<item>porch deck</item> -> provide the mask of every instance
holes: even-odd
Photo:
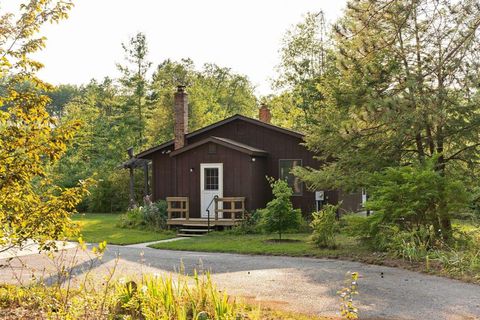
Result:
[[[172,226],[180,226],[203,227],[208,227],[208,218],[188,218],[190,219],[182,218],[171,218],[167,220],[167,225]],[[220,218],[216,220],[212,217],[210,220],[210,227],[221,226],[234,226],[239,223],[244,219],[235,219],[235,220],[228,218]]]
[[[168,212],[167,223],[168,226],[177,226],[200,227],[235,226],[245,219],[245,197],[224,197],[222,198],[216,197],[212,200],[214,207],[212,214],[209,215],[211,219],[205,218],[190,217],[189,197],[167,197],[167,214]],[[208,207],[206,212],[210,212]]]

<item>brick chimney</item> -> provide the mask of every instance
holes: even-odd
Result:
[[[185,146],[185,136],[188,132],[188,95],[185,90],[185,86],[178,85],[174,97],[174,149],[176,150],[181,148]]]
[[[259,110],[259,120],[266,123],[270,123],[272,116],[270,111],[267,105],[263,103],[262,104]]]

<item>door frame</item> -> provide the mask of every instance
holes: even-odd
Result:
[[[204,173],[206,168],[218,168],[218,195],[220,198],[223,197],[223,163],[201,163],[200,166],[200,211],[201,209],[200,216],[202,218],[208,218],[207,213],[202,211],[204,207],[203,204],[203,194],[206,190],[204,189],[205,175]],[[214,206],[213,204],[210,211],[210,218],[215,217]],[[223,217],[223,213],[219,213],[217,217],[221,218]],[[219,207],[221,210],[221,203]],[[209,204],[204,204],[207,205]]]

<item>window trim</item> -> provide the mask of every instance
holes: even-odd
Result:
[[[280,166],[281,161],[299,161],[300,163],[301,164],[298,166],[303,166],[303,159],[299,158],[279,158],[278,161],[278,178],[281,179],[281,164]],[[303,181],[300,181],[300,189],[301,189],[300,193],[295,193],[292,187],[292,191],[294,192],[292,196],[295,196],[300,197],[298,196],[303,196],[304,189],[304,185]],[[292,168],[293,170],[293,167]]]

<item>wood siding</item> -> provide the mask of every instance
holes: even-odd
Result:
[[[173,151],[173,146],[169,146],[154,153],[152,157],[153,164],[152,168],[153,178],[152,188],[154,200],[164,199],[168,196],[190,196],[191,217],[200,217],[200,163],[224,163],[224,196],[247,197],[246,206],[248,211],[263,207],[272,197],[270,188],[264,176],[279,177],[279,159],[302,159],[302,165],[309,167],[318,167],[319,163],[313,158],[313,154],[302,145],[302,139],[294,136],[245,121],[237,119],[187,139],[187,144],[195,143],[213,136],[231,139],[268,152],[268,157],[257,157],[254,162],[249,155],[218,145],[216,154],[208,154],[208,143],[171,158],[166,151]],[[296,208],[300,208],[305,215],[315,210],[315,195],[304,186],[302,195],[292,197],[292,202]],[[335,203],[339,200],[336,192],[332,191],[328,202]],[[189,172],[192,167],[194,172]]]

